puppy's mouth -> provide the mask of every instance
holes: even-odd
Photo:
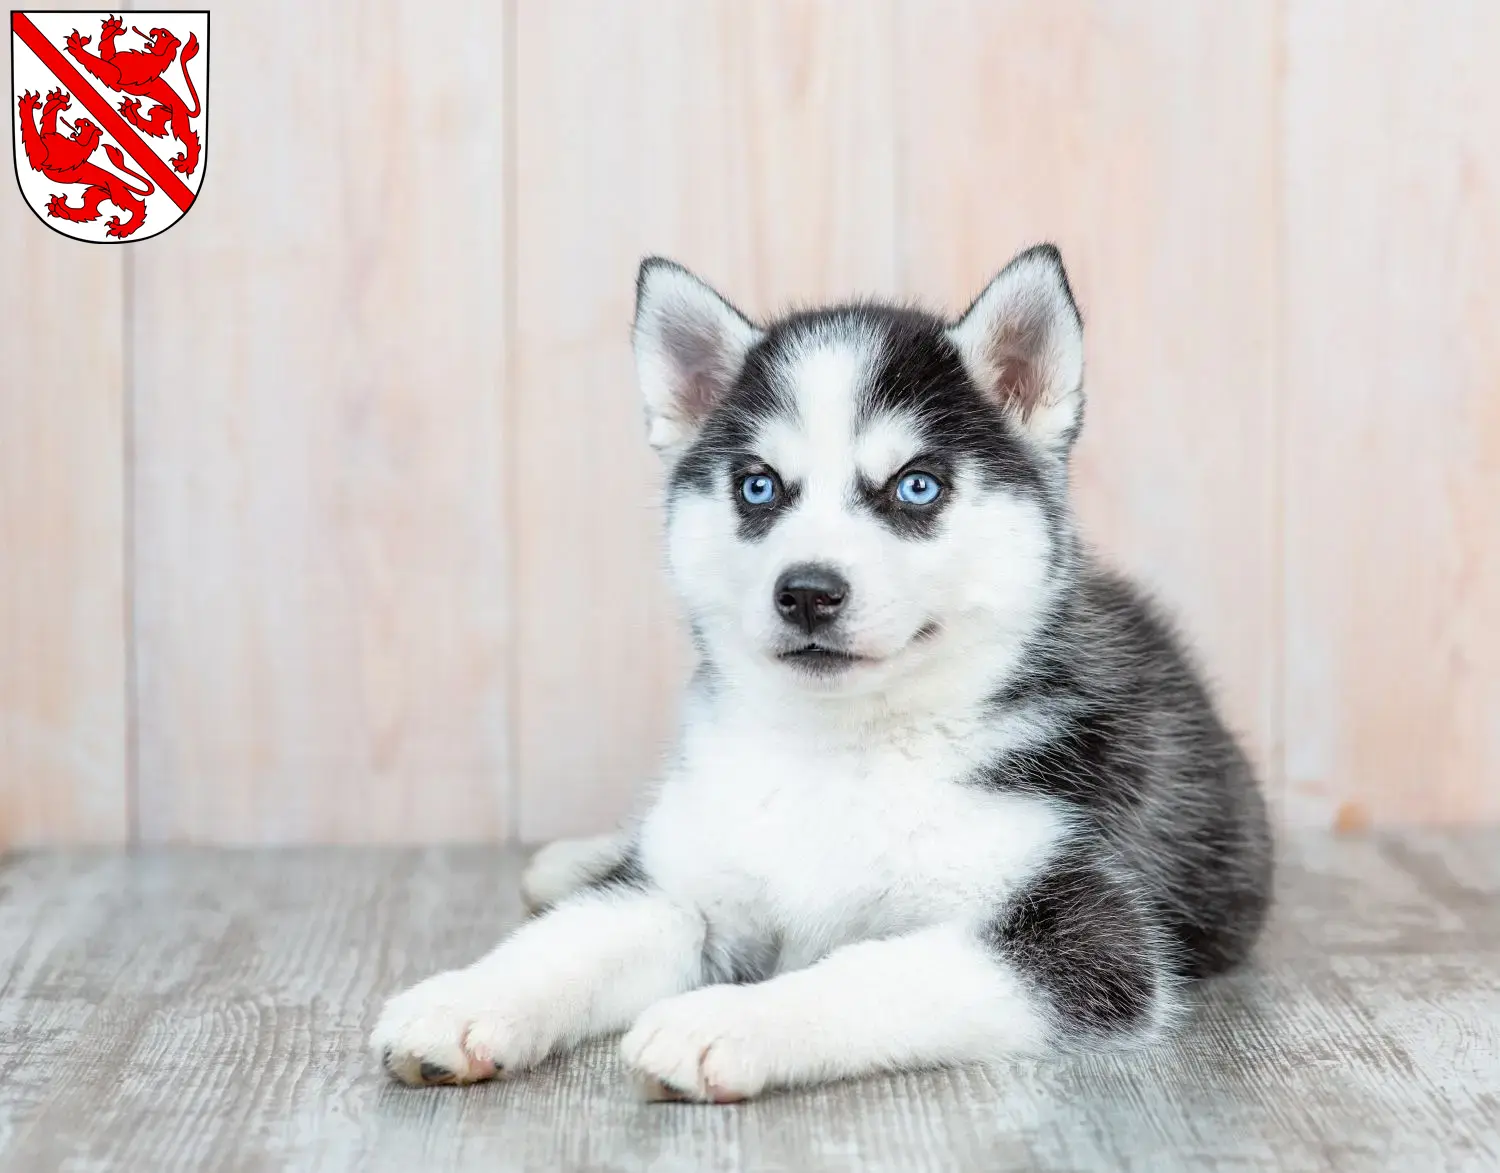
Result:
[[[835,676],[860,666],[872,665],[888,658],[857,653],[846,649],[810,641],[799,646],[786,648],[775,653],[776,660],[814,676]],[[929,642],[941,633],[941,625],[934,621],[929,621],[918,630],[904,648]]]
[[[848,670],[858,665],[871,662],[868,657],[814,643],[809,643],[800,647],[786,650],[777,654],[778,660],[813,675],[835,675]]]

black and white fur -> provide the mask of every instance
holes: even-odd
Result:
[[[590,1036],[624,1030],[622,1058],[664,1095],[727,1102],[779,1086],[1064,1047],[1142,1044],[1160,1037],[1182,1007],[1184,980],[1220,972],[1247,956],[1267,910],[1272,854],[1263,805],[1251,772],[1163,618],[1133,587],[1099,567],[1076,537],[1067,500],[1068,464],[1084,405],[1081,323],[1056,249],[1044,245],[1017,256],[955,323],[910,309],[864,304],[801,312],[758,326],[677,264],[648,259],[639,276],[635,346],[651,441],[667,464],[669,566],[700,652],[677,750],[641,813],[620,834],[544,848],[527,874],[527,898],[547,908],[471,967],[433,977],[388,1002],[371,1040],[387,1070],[408,1083],[465,1082],[519,1071]]]

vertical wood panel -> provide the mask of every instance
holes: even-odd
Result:
[[[138,254],[134,346],[139,406],[136,502],[142,832],[148,841],[414,840],[494,837],[508,832],[505,626],[507,613],[501,419],[503,300],[502,6],[479,0],[426,4],[248,0],[215,9],[208,171],[200,201],[182,223]]]
[[[1230,4],[1091,2],[930,3],[902,0],[896,73],[902,80],[901,241],[903,273],[911,289],[957,310],[1020,247],[1046,238],[1060,243],[1086,320],[1088,409],[1075,467],[1075,491],[1087,532],[1110,560],[1140,575],[1177,611],[1223,696],[1228,715],[1275,786],[1275,615],[1274,210],[1275,15],[1271,6],[1246,0]]]
[[[7,175],[0,203],[0,846],[47,842],[122,842],[128,835],[126,747],[123,418],[124,414],[120,249],[68,240],[37,221]]]
[[[528,840],[606,825],[655,766],[672,726],[684,657],[677,616],[661,575],[657,469],[646,446],[627,344],[636,265],[646,253],[668,253],[695,268],[751,313],[765,313],[786,302],[895,289],[890,9],[887,3],[763,4],[675,2],[610,5],[568,0],[520,5],[517,35],[517,399],[512,460],[516,503],[517,723],[521,835]]]
[[[1479,1],[1434,8],[1293,0],[1290,8],[1286,109],[1287,565],[1288,757],[1291,810],[1305,822],[1475,821],[1500,817],[1500,418],[1500,86],[1495,79],[1500,7]]]

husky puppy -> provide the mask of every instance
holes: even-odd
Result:
[[[681,266],[652,258],[639,271],[634,346],[650,441],[666,462],[668,566],[699,651],[678,746],[639,815],[619,834],[545,848],[526,879],[529,899],[547,907],[474,965],[430,978],[387,1002],[371,1041],[386,1070],[407,1083],[463,1083],[521,1071],[589,1037],[624,1030],[621,1057],[661,1096],[728,1103],[776,1087],[1060,1048],[1140,1045],[1160,1038],[1178,1016],[1187,980],[1219,973],[1245,958],[1266,916],[1273,858],[1265,811],[1251,771],[1164,618],[1131,585],[1101,568],[1077,538],[1067,499],[1069,460],[1084,406],[1082,326],[1057,250],[1043,245],[1017,255],[956,321],[882,304],[848,304],[755,323]]]

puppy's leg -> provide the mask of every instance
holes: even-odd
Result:
[[[1070,1042],[1129,1043],[1152,1039],[1168,1020],[1177,989],[1145,910],[1107,874],[1085,867],[1051,872],[983,925],[940,925],[900,937],[860,942],[837,950],[813,966],[751,986],[709,986],[656,1004],[643,1014],[621,1043],[624,1061],[680,1097],[725,1102],[751,1097],[767,1086],[809,1083],[887,1070],[984,1061]]]
[[[609,834],[594,837],[557,840],[542,847],[532,856],[521,878],[522,897],[527,909],[534,912],[558,903],[574,893],[604,878],[627,859],[630,840],[627,832],[620,830]]]
[[[532,1066],[551,1052],[594,1035],[622,1029],[651,1003],[691,988],[702,980],[703,920],[699,914],[676,905],[654,890],[621,884],[584,891],[527,923],[489,954],[465,969],[439,974],[388,1000],[370,1039],[374,1053],[394,1077],[411,1084],[472,1082]]]

